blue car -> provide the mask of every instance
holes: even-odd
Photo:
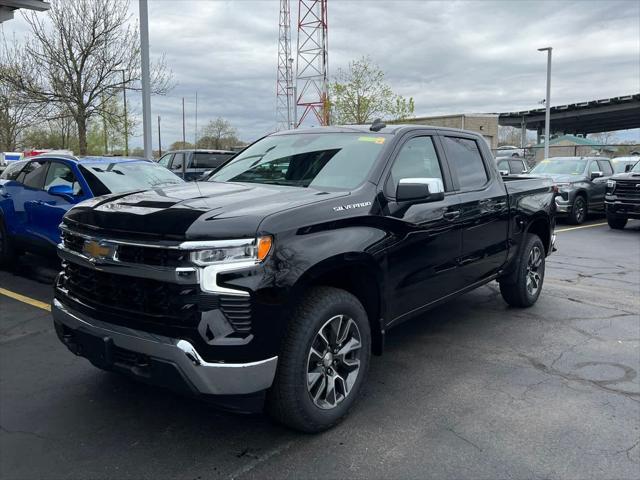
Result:
[[[71,156],[43,154],[28,160],[12,162],[0,176],[0,263],[8,264],[24,251],[43,253],[53,252],[60,241],[59,225],[64,214],[75,205],[84,200],[103,195],[131,191],[138,191],[162,187],[173,184],[183,183],[183,180],[165,168],[153,162],[137,159],[98,157],[88,157],[80,159]]]

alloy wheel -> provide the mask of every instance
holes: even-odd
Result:
[[[575,214],[575,218],[577,223],[581,223],[585,218],[586,212],[586,208],[584,200],[582,198],[578,198],[575,205],[576,210]]]
[[[526,289],[530,296],[535,296],[540,288],[542,281],[542,273],[541,268],[543,260],[542,252],[538,245],[535,245],[530,251],[527,263],[526,276]]]
[[[314,404],[318,407],[325,410],[334,408],[347,398],[356,382],[360,369],[361,338],[359,328],[353,319],[345,315],[336,315],[328,320],[318,331],[313,341],[308,355],[307,368],[307,386],[309,394]]]

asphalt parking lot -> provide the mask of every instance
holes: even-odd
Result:
[[[624,231],[613,231],[599,218],[580,228],[558,225],[558,251],[548,261],[544,291],[537,305],[527,310],[511,309],[502,301],[496,283],[482,288],[389,332],[385,356],[374,357],[364,394],[346,421],[329,432],[315,436],[298,434],[274,424],[262,415],[244,416],[222,412],[211,406],[95,369],[86,360],[73,356],[56,338],[46,306],[52,295],[50,284],[56,265],[32,256],[14,271],[0,273],[0,356],[0,476],[9,479],[74,478],[413,478],[492,479],[496,478],[637,479],[640,474],[640,221],[631,221]],[[9,298],[15,292],[28,298]]]

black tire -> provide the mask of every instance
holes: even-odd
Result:
[[[507,276],[499,280],[500,290],[503,298],[510,306],[522,308],[531,307],[537,300],[543,287],[545,268],[545,250],[541,240],[537,235],[528,233],[516,260],[515,269]],[[537,281],[533,280],[537,277]]]
[[[8,233],[4,223],[4,219],[0,215],[0,267],[6,267],[11,266],[15,261],[17,254],[14,247],[13,242]]]
[[[369,366],[371,347],[371,333],[366,311],[356,297],[346,291],[331,287],[318,287],[308,291],[290,318],[280,352],[275,380],[267,395],[266,410],[276,420],[294,429],[308,433],[319,432],[330,428],[343,419],[357,399]],[[313,358],[333,359],[333,354],[326,356],[313,356],[312,347],[318,347],[320,330],[330,327],[338,316],[347,320],[346,328],[359,334],[360,347],[350,352],[349,362],[354,363],[356,353],[359,366],[352,377],[353,372],[338,374],[341,366],[334,362],[334,371],[324,363],[312,361]],[[326,403],[324,409],[317,404],[320,400],[312,398],[312,391],[321,398],[320,391],[329,392],[326,386],[330,381],[330,377],[334,379],[333,399],[335,406]],[[318,375],[319,383],[311,380],[311,375]],[[352,369],[353,365],[342,364],[342,367]],[[348,381],[352,382],[345,395]],[[337,377],[342,380],[340,389]],[[339,390],[342,390],[342,399],[339,398]],[[325,373],[315,373],[315,368]],[[351,340],[342,347],[346,348]],[[338,359],[337,348],[334,352]]]
[[[586,220],[588,211],[588,206],[587,201],[584,195],[576,195],[572,206],[571,211],[568,216],[568,223],[576,225],[582,224]]]
[[[608,225],[612,229],[624,229],[627,223],[628,218],[608,213],[606,216]]]

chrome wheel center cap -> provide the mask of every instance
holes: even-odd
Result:
[[[332,353],[331,352],[327,352],[323,358],[323,363],[325,367],[328,367],[332,365],[333,361],[334,358]]]

